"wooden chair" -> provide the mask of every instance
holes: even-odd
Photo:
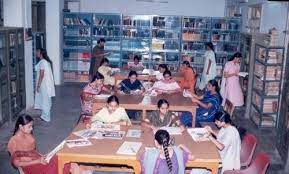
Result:
[[[257,144],[257,140],[256,137],[252,134],[247,134],[243,139],[241,144],[241,148],[240,157],[241,167],[248,167],[251,163]]]
[[[233,117],[234,107],[233,103],[230,101],[230,100],[226,99],[224,107],[224,110],[232,117]]]
[[[269,159],[268,155],[265,153],[258,153],[255,159],[249,167],[243,170],[232,170],[226,171],[222,174],[266,174],[267,169],[269,165],[270,160]]]

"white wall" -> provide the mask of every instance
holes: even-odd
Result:
[[[206,16],[223,17],[225,13],[225,0],[161,0],[169,3],[161,3],[139,2],[135,0],[80,0],[80,11],[83,12],[106,13],[116,13],[131,14],[160,15],[177,15],[200,16]]]
[[[31,28],[32,25],[31,20],[32,22],[31,13],[31,0],[4,0],[3,2],[4,22],[4,26],[21,27],[27,28]],[[25,55],[25,77],[26,99],[26,108],[28,108],[32,107],[34,103],[33,84],[32,85],[33,77],[33,73],[32,52],[32,42],[31,40],[29,41],[25,41],[24,49]]]
[[[62,10],[64,5],[64,1],[62,0],[47,0],[46,3],[46,45],[48,54],[53,63],[53,67],[55,84],[58,85],[61,83],[62,79],[62,41],[62,19]]]

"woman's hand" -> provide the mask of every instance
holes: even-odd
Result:
[[[211,127],[209,126],[205,126],[204,128],[210,133],[214,132],[213,131]]]
[[[40,157],[37,161],[37,162],[41,164],[46,165],[47,163],[45,160],[45,156]]]

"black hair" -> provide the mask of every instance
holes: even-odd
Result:
[[[53,71],[53,64],[47,53],[47,50],[43,48],[39,48],[38,51],[39,49],[41,56],[42,54],[43,59],[44,59],[50,63],[52,71]]]
[[[106,42],[104,38],[100,38],[97,42],[98,45],[100,42],[104,42],[105,43]]]
[[[165,99],[160,99],[157,104],[157,107],[160,108],[163,104],[167,104],[169,107],[169,102]]]
[[[140,56],[136,55],[135,54],[134,59],[134,60],[138,59],[136,60],[140,61]]]
[[[215,116],[214,120],[216,121],[216,120],[221,122],[225,122],[227,124],[232,124],[232,121],[229,114],[225,111],[220,111],[216,113]]]
[[[30,115],[26,114],[21,114],[18,118],[16,122],[14,132],[13,134],[14,136],[19,129],[20,124],[21,125],[23,126],[27,124],[28,124],[33,121],[33,119]]]
[[[160,64],[158,67],[165,69],[166,72],[168,69],[167,65],[165,64]]]
[[[112,102],[116,102],[119,106],[119,100],[117,96],[113,95],[109,97],[108,96],[107,102],[108,104]]]
[[[214,46],[212,42],[208,42],[204,44],[206,45],[205,46],[209,48],[210,48],[210,50],[214,51],[214,49],[215,51]]]
[[[134,75],[137,77],[138,75],[136,71],[130,71],[128,77],[130,77]]]
[[[217,81],[214,79],[210,80],[209,81],[208,83],[209,83],[214,87],[215,87],[216,92],[219,94],[220,94],[220,88]]]
[[[163,146],[165,156],[169,171],[169,173],[172,173],[172,168],[173,168],[171,159],[170,158],[168,148],[170,140],[170,136],[168,132],[165,130],[159,129],[161,130],[158,130],[155,134],[155,139],[158,143],[159,144]]]
[[[95,81],[100,79],[104,79],[104,77],[101,73],[97,72],[96,73],[93,77],[91,81],[91,83]]]
[[[241,58],[242,56],[243,55],[239,52],[234,53],[233,56],[227,61],[231,61],[235,59],[235,57]]]
[[[165,77],[166,74],[172,76],[170,71],[169,70],[165,70],[167,71],[164,71],[163,76]]]
[[[193,72],[195,72],[189,61],[183,61],[182,64],[185,65],[193,70]]]
[[[241,141],[246,134],[247,132],[247,130],[241,126],[239,126],[233,123],[230,116],[226,111],[222,110],[222,111],[217,112],[215,115],[214,121],[219,120],[217,121],[226,122],[224,123],[229,124],[235,127],[237,128],[235,129],[237,129],[240,136]]]
[[[103,58],[100,63],[100,67],[101,66],[105,63],[109,63],[109,60],[107,58]]]

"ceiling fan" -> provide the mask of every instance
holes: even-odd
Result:
[[[138,2],[142,2],[155,3],[168,3],[168,0],[135,0]]]

